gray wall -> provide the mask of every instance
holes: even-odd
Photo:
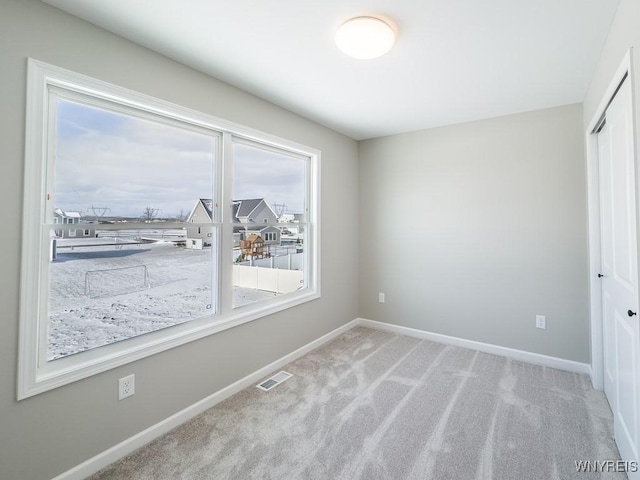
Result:
[[[583,362],[589,361],[588,330],[586,196],[581,104],[568,106],[364,141],[360,143],[360,226],[358,242],[360,249],[360,317],[443,334]],[[535,329],[535,314],[547,315],[547,330]],[[386,304],[378,304],[378,292],[386,293]]]
[[[4,227],[2,236],[0,293],[1,317],[0,352],[0,478],[10,480],[48,479],[76,465],[358,316],[358,258],[343,247],[344,233],[353,227],[353,216],[343,214],[345,206],[357,206],[357,142],[97,28],[35,0],[2,0],[0,7],[0,153],[0,202]],[[299,142],[322,150],[322,299],[244,325],[19,402],[15,400],[18,328],[18,302],[24,143],[26,59],[31,57]],[[132,372],[136,374],[136,395],[126,401],[117,402],[117,379]]]

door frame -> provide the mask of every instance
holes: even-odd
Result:
[[[640,198],[637,137],[637,124],[633,67],[632,61],[634,49],[630,48],[625,55],[603,95],[599,105],[586,130],[586,148],[588,223],[589,265],[590,328],[591,354],[591,379],[594,389],[604,391],[603,321],[602,316],[602,294],[601,281],[597,276],[601,271],[600,205],[599,176],[599,161],[597,136],[594,132],[618,88],[626,76],[631,88],[632,116],[634,122],[633,135],[633,153],[636,166],[636,177],[635,181],[637,198]],[[636,208],[636,231],[640,233],[639,217],[640,213],[640,208]]]

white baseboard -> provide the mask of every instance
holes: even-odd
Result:
[[[93,474],[189,420],[243,389],[255,384],[274,371],[278,369],[326,343],[354,327],[358,324],[358,320],[354,320],[288,354],[215,393],[135,435],[59,475],[51,480],[81,480]]]
[[[360,318],[356,319],[357,325],[370,328],[413,337],[430,340],[435,342],[453,345],[510,358],[530,363],[572,372],[591,375],[591,368],[589,364],[554,357],[475,341],[430,332],[386,323]]]
[[[439,334],[361,318],[357,318],[258,370],[202,400],[169,417],[61,474],[52,480],[81,480],[95,473],[210,408],[234,394],[256,383],[274,371],[332,340],[355,326],[360,326],[462,347],[502,356],[534,364],[590,375],[592,370],[588,364],[558,358]]]

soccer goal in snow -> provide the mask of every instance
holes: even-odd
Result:
[[[85,293],[89,298],[106,297],[129,292],[137,291],[151,287],[149,279],[148,269],[146,265],[134,265],[136,266],[122,267],[117,268],[87,271],[85,274]]]

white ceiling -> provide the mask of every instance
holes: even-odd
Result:
[[[607,34],[619,0],[208,0],[43,0],[52,5],[199,70],[357,139],[362,139],[573,103],[582,101]],[[348,58],[334,47],[333,33],[346,19],[363,15],[381,15],[393,21],[399,33],[394,48],[382,58],[367,61]]]

